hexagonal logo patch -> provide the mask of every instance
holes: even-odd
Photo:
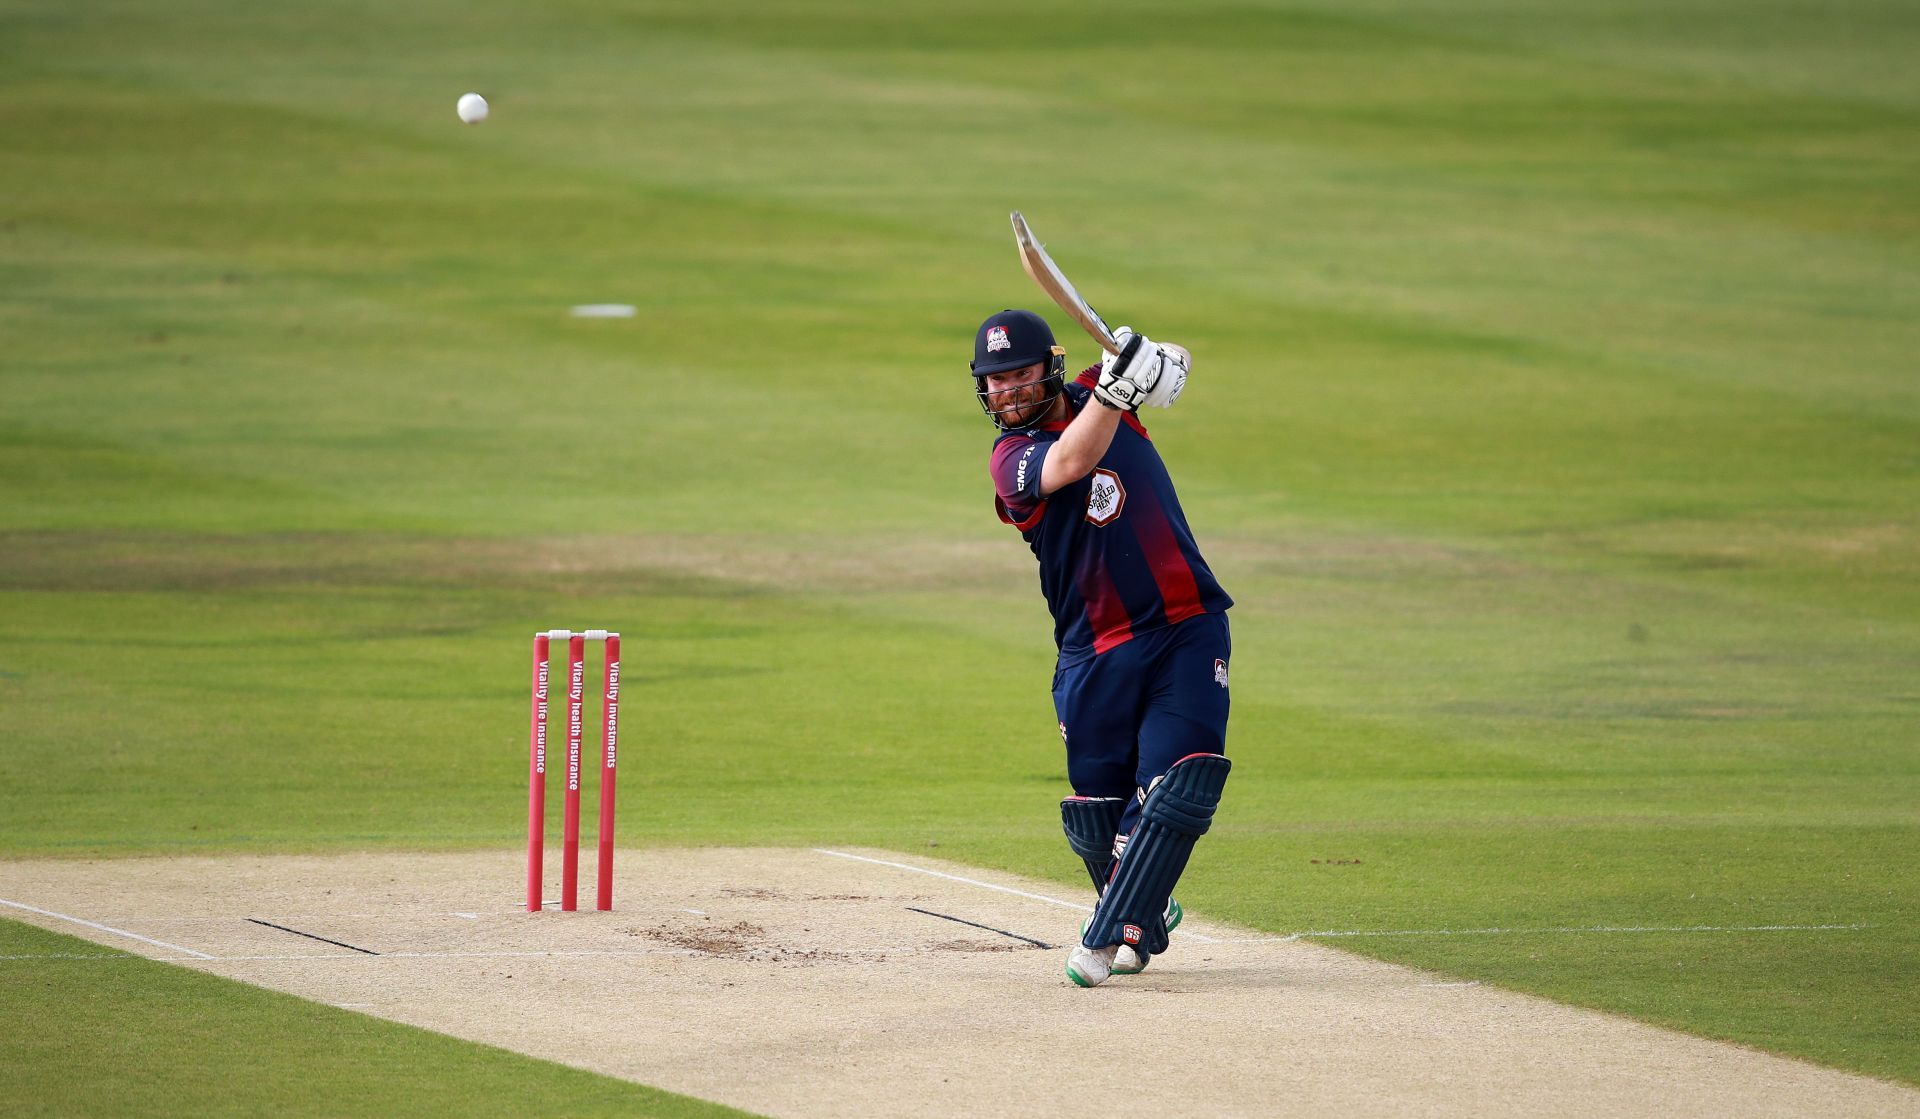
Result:
[[[1087,521],[1097,526],[1105,526],[1120,516],[1125,500],[1125,491],[1118,476],[1111,470],[1099,468],[1092,472],[1085,517]]]

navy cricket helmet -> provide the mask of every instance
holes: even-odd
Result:
[[[1006,309],[988,318],[977,331],[970,369],[976,384],[976,394],[984,413],[1003,429],[1012,429],[1007,415],[1032,409],[1033,404],[1014,404],[997,408],[991,398],[1019,390],[1005,389],[990,394],[983,379],[990,374],[1006,372],[1039,363],[1044,363],[1043,382],[1046,386],[1046,395],[1036,416],[1044,416],[1064,390],[1065,349],[1056,344],[1051,329],[1044,319],[1031,311]]]

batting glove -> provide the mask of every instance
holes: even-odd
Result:
[[[1159,346],[1125,326],[1115,332],[1115,339],[1121,346],[1119,354],[1107,354],[1102,360],[1101,373],[1092,393],[1103,405],[1130,413],[1136,411],[1160,381],[1163,372],[1164,360]]]

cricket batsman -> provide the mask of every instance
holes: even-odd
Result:
[[[1036,557],[1059,653],[1052,691],[1074,794],[1062,802],[1063,829],[1101,895],[1066,963],[1067,977],[1082,987],[1096,986],[1114,974],[1136,974],[1166,947],[1182,913],[1171,894],[1197,838],[1208,829],[1230,767],[1223,750],[1229,710],[1230,598],[1220,587],[1195,544],[1165,465],[1137,414],[1139,406],[1169,407],[1184,389],[1191,360],[1182,348],[1156,343],[1123,327],[1114,333],[1121,350],[1064,384],[1065,353],[1039,314],[1009,309],[989,317],[977,331],[971,370],[980,407],[999,429],[989,460],[998,515],[1020,532]]]

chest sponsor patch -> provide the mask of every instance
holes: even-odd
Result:
[[[1125,491],[1120,479],[1113,471],[1098,467],[1092,474],[1086,510],[1086,520],[1097,526],[1105,526],[1120,516],[1125,500]]]

